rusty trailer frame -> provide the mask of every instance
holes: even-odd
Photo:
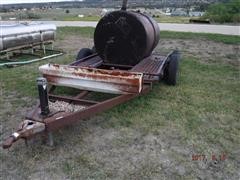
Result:
[[[151,90],[153,83],[162,79],[165,68],[173,52],[171,52],[166,56],[156,55],[152,55],[142,60],[141,62],[134,66],[110,64],[108,63],[104,63],[100,57],[96,54],[87,57],[74,62],[67,66],[61,65],[54,65],[48,64],[40,67],[40,71],[47,80],[51,88],[49,88],[48,95],[49,101],[53,102],[58,101],[62,101],[71,104],[84,106],[84,109],[73,112],[56,111],[50,109],[50,113],[46,114],[41,114],[41,105],[39,102],[34,109],[26,115],[25,119],[19,126],[15,132],[7,138],[5,140],[2,145],[3,148],[7,148],[11,147],[13,143],[20,139],[28,140],[38,134],[42,134],[45,137],[49,137],[49,141],[50,145],[53,145],[53,140],[51,134],[54,131],[65,126],[70,125],[77,121],[88,118],[94,115],[147,93]],[[54,93],[58,86],[73,87],[79,89],[79,94],[73,97],[59,95]],[[111,94],[115,94],[115,96],[103,101],[98,101],[90,100],[86,98],[92,92],[106,92]]]
[[[142,89],[142,79],[143,73],[128,72],[117,70],[107,70],[95,68],[82,67],[59,65],[47,64],[40,67],[39,68],[40,71],[50,84],[54,85],[71,87],[83,90],[102,92],[108,93],[119,94],[140,93]]]

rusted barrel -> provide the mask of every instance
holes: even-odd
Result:
[[[135,65],[145,57],[149,56],[157,45],[159,41],[160,32],[158,24],[150,17],[144,14],[138,12],[126,11],[121,10],[109,13],[102,18],[99,22],[96,28],[94,36],[94,41],[95,47],[97,52],[104,61],[108,63],[130,65]]]

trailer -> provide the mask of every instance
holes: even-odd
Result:
[[[87,57],[74,62],[69,65],[50,64],[44,65],[39,68],[44,78],[38,79],[38,85],[40,101],[32,111],[27,114],[24,121],[19,125],[17,130],[4,141],[3,148],[9,148],[15,142],[20,139],[28,140],[32,138],[37,134],[48,135],[50,145],[53,145],[52,132],[78,121],[88,118],[94,115],[147,93],[151,90],[154,82],[164,81],[171,85],[175,85],[176,82],[178,66],[180,55],[178,51],[173,51],[166,56],[156,55],[152,55],[146,58],[135,66],[119,65],[104,63],[100,57],[96,54]],[[58,86],[62,86],[73,87],[79,89],[79,93],[73,97],[62,96],[54,93]],[[93,92],[101,92],[115,94],[115,96],[106,100],[102,101],[87,100],[85,97]],[[57,102],[62,102],[75,107],[72,109],[67,111],[66,106],[62,109],[56,110],[48,104]],[[52,86],[48,91],[47,83]]]
[[[53,141],[52,132],[81,120],[91,117],[97,114],[150,92],[154,84],[163,81],[170,85],[176,85],[177,81],[180,56],[180,52],[175,50],[165,55],[151,53],[158,43],[159,39],[159,29],[155,22],[149,17],[143,14],[136,12],[126,12],[126,0],[124,0],[121,11],[112,12],[103,17],[96,28],[94,36],[94,40],[95,48],[91,49],[84,48],[79,51],[77,58],[70,65],[50,64],[43,65],[38,68],[43,76],[37,79],[37,84],[39,95],[39,103],[27,114],[14,133],[7,137],[3,143],[3,148],[10,148],[12,144],[20,139],[24,139],[26,142],[38,134],[48,138],[49,145],[54,145]],[[57,90],[61,86],[75,89],[77,93],[70,96],[59,94]],[[89,99],[95,92],[112,95],[103,100]]]
[[[59,56],[64,54],[62,52],[53,48],[53,44],[55,40],[56,36],[56,25],[52,24],[42,23],[22,23],[8,24],[4,23],[0,25],[0,67],[5,66],[13,66],[27,64]],[[51,48],[47,48],[48,45]]]

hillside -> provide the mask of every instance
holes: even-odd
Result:
[[[33,3],[15,4],[1,5],[0,8],[11,9],[27,8],[42,7],[63,8],[69,8],[73,7],[77,8],[84,7],[120,7],[121,5],[122,0],[85,0],[83,1],[72,1],[60,2],[40,3]],[[175,7],[184,7],[192,5],[207,5],[216,2],[226,2],[230,0],[129,0],[129,4],[128,2],[129,7],[140,7],[159,8],[168,6]]]

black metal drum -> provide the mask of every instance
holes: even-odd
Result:
[[[94,42],[96,50],[100,57],[107,63],[129,65],[135,65],[145,57],[149,56],[157,45],[159,41],[160,32],[158,24],[150,17],[144,14],[137,12],[127,11],[121,10],[109,13],[102,18],[99,22],[96,28],[94,35]]]

